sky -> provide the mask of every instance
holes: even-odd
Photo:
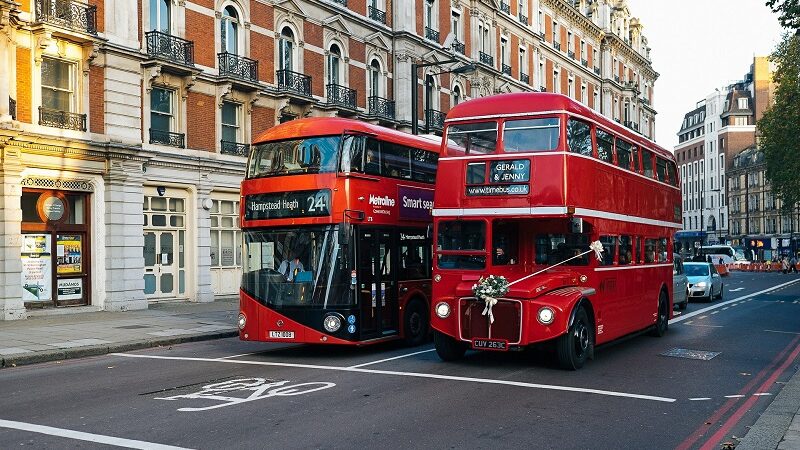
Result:
[[[643,32],[649,43],[654,70],[660,74],[654,86],[654,106],[656,110],[656,142],[663,147],[672,150],[678,141],[676,134],[686,113],[695,108],[697,102],[703,99],[716,88],[720,88],[740,79],[748,72],[754,56],[768,56],[780,41],[783,32],[776,15],[766,6],[763,0],[627,0],[631,16],[640,18],[644,27]]]

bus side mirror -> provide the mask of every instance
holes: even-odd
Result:
[[[583,233],[583,222],[582,218],[574,218],[574,217],[570,219],[570,227],[571,233],[579,233],[577,234]]]

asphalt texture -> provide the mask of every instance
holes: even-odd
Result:
[[[187,448],[229,448],[300,447],[335,448],[372,447],[443,448],[716,448],[728,444],[748,449],[800,448],[800,377],[797,373],[800,332],[800,279],[796,275],[736,273],[725,279],[725,299],[707,303],[693,303],[671,322],[669,334],[662,338],[639,336],[602,348],[582,370],[570,373],[557,368],[548,350],[505,353],[469,353],[461,362],[443,363],[429,344],[412,348],[396,343],[360,348],[243,342],[234,337],[236,317],[238,302],[156,304],[146,311],[117,313],[86,313],[39,317],[17,322],[0,322],[0,352],[5,368],[0,371],[0,447],[31,446],[38,448],[98,448],[108,445],[152,449],[160,445]],[[755,296],[750,294],[795,280],[794,284]]]

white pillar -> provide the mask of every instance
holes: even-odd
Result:
[[[212,302],[214,299],[214,294],[211,287],[211,267],[210,244],[210,230],[211,226],[210,209],[206,209],[204,206],[205,201],[211,199],[211,185],[207,178],[205,174],[197,185],[197,200],[196,204],[197,224],[197,265],[196,270],[197,278],[196,302]]]
[[[0,139],[0,229],[3,237],[0,243],[0,320],[26,319],[26,312],[22,298],[21,276],[22,271],[21,252],[21,223],[22,219],[21,200],[22,191],[21,184],[21,176],[22,166],[20,149],[9,145]]]

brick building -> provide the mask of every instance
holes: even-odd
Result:
[[[73,306],[114,311],[146,308],[149,302],[164,299],[212,300],[215,295],[236,294],[241,269],[238,222],[238,190],[250,144],[257,134],[276,123],[307,116],[349,116],[408,131],[413,119],[437,132],[449,107],[468,98],[509,91],[544,90],[564,93],[652,139],[654,127],[653,86],[658,75],[652,68],[642,24],[630,14],[625,1],[503,0],[498,3],[431,0],[138,0],[64,0],[0,0],[0,115],[0,220],[5,238],[0,253],[0,319],[23,319],[31,309]],[[412,63],[451,60],[459,62],[421,69],[415,87],[419,91],[418,118],[411,118]],[[468,75],[444,72],[472,62],[478,69]]]

